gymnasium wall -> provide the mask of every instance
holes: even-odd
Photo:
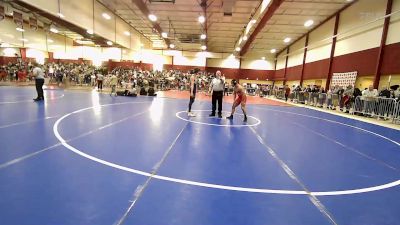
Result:
[[[273,59],[242,59],[240,60],[230,55],[222,59],[214,58],[207,58],[206,70],[209,72],[214,72],[220,70],[227,78],[238,79],[253,80],[255,81],[260,80],[265,80],[265,81],[274,79],[274,63]]]
[[[332,72],[343,72],[358,71],[359,75],[356,84],[357,87],[364,88],[373,83],[373,77],[375,73],[381,40],[384,20],[381,18],[385,15],[387,0],[378,1],[374,0],[363,0],[355,3],[340,13],[336,46],[332,63]],[[309,43],[304,68],[304,85],[311,84],[318,84],[322,82],[322,86],[324,86],[329,72],[329,64],[332,45],[332,37],[334,33],[335,18],[332,18],[313,31],[309,35]],[[386,45],[384,48],[381,72],[381,82],[387,83],[387,77],[392,74],[391,84],[398,83],[400,71],[400,64],[398,60],[400,56],[400,36],[398,30],[400,30],[400,15],[397,13],[391,17]],[[300,79],[302,65],[298,63],[304,58],[299,50],[304,43],[304,38],[290,45],[287,72],[285,79],[292,84]],[[284,62],[285,50],[278,58],[276,77],[280,77],[284,72]],[[400,11],[400,0],[393,0],[393,7],[392,12]]]

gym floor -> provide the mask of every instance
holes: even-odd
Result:
[[[70,225],[157,224],[202,225],[206,224],[321,225],[329,224],[350,225],[400,224],[400,131],[305,108],[293,107],[281,104],[248,104],[249,123],[243,123],[240,107],[233,121],[208,117],[212,102],[200,99],[192,105],[198,117],[188,118],[186,114],[188,99],[181,99],[162,97],[111,97],[107,94],[47,89],[44,102],[33,102],[36,93],[33,87],[0,87],[0,220],[2,225]],[[223,105],[225,117],[229,112],[232,104],[227,101]]]

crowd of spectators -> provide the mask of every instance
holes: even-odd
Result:
[[[117,67],[110,71],[105,68],[97,68],[91,65],[84,63],[45,63],[42,67],[46,74],[48,83],[63,86],[73,85],[97,87],[101,91],[103,87],[111,87],[112,76],[116,75],[116,88],[125,90],[130,89],[136,89],[139,93],[143,88],[147,93],[150,88],[155,92],[159,90],[188,90],[189,86],[189,79],[190,75],[189,71],[170,70],[158,71],[149,71],[138,68],[125,68]],[[322,107],[321,101],[326,104],[329,109],[335,109],[334,99],[337,95],[339,109],[348,109],[358,96],[362,96],[366,98],[373,97],[382,97],[399,99],[400,92],[399,85],[390,86],[390,88],[386,87],[379,91],[375,89],[371,86],[362,90],[356,87],[350,85],[346,87],[335,86],[327,90],[317,85],[309,85],[302,87],[299,85],[290,87],[286,85],[279,86],[245,83],[241,85],[246,89],[248,95],[257,95],[262,97],[280,93],[280,97],[286,100],[291,99],[296,102],[304,102],[309,101],[310,97],[319,99],[312,102],[315,106]],[[0,81],[10,81],[23,82],[32,80],[31,75],[33,67],[30,62],[25,63],[17,62],[0,66]],[[207,91],[214,74],[206,72],[200,72],[198,82],[199,91]],[[229,82],[225,82],[225,87],[224,91],[227,95],[231,90]],[[225,80],[224,74],[221,79]]]
[[[399,85],[393,85],[389,87],[384,87],[379,91],[371,85],[369,87],[362,90],[349,84],[347,87],[342,87],[337,85],[327,90],[327,91],[322,87],[315,85],[307,85],[306,87],[296,86],[292,86],[292,89],[287,85],[280,87],[281,88],[276,87],[275,94],[278,98],[285,99],[286,101],[291,100],[296,103],[301,103],[322,108],[324,105],[328,109],[336,110],[337,106],[341,112],[342,111],[348,113],[352,110],[360,110],[359,107],[364,112],[370,110],[371,107],[375,107],[374,113],[378,115],[378,111],[386,110],[389,113],[393,113],[393,102],[400,104],[400,90]],[[379,112],[380,113],[388,113],[386,112]],[[358,106],[354,104],[359,104]]]
[[[137,94],[152,94],[160,90],[178,90],[183,91],[189,89],[189,85],[190,71],[171,70],[157,71],[149,71],[138,68],[125,68],[117,67],[110,71],[105,68],[96,68],[91,65],[83,63],[46,63],[41,66],[46,75],[46,84],[55,84],[62,87],[75,86],[89,86],[95,88],[101,91],[105,88],[110,88],[115,85],[117,90],[122,90],[130,93],[137,92]],[[30,63],[10,63],[0,67],[0,81],[12,81],[23,82],[32,80],[30,75],[32,71],[33,67]],[[241,84],[246,90],[249,95],[254,95],[267,96],[272,94],[272,85],[250,84]],[[198,72],[200,73],[196,82],[199,91],[207,92],[211,81],[215,75],[214,73],[204,72]],[[231,93],[233,89],[229,82],[224,82],[224,95]],[[113,75],[116,76],[116,86],[112,80]],[[223,73],[221,79],[225,81],[225,77]]]

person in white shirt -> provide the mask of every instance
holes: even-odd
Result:
[[[35,78],[35,84],[37,93],[37,97],[34,99],[32,100],[37,101],[42,101],[44,100],[43,89],[43,85],[45,80],[44,77],[44,73],[42,69],[35,63],[34,66],[34,70],[33,68],[32,74]]]
[[[378,91],[372,87],[374,86],[372,85],[370,85],[368,89],[367,89],[362,92],[362,96],[364,101],[364,110],[367,116],[368,116],[368,113],[374,114],[374,106],[376,99],[377,96],[378,98]]]
[[[374,89],[372,84],[371,86],[370,84],[369,88],[363,91],[362,94],[365,97],[378,97],[378,93],[377,89]]]
[[[110,95],[111,97],[113,93],[116,97],[117,95],[116,90],[117,82],[118,84],[118,79],[116,75],[114,73],[111,77],[110,81],[111,91]]]
[[[221,77],[221,72],[219,71],[216,72],[216,77],[213,79],[211,83],[209,92],[212,93],[212,113],[208,116],[212,117],[215,116],[216,107],[217,101],[218,103],[218,117],[221,118],[222,118],[222,105],[224,86],[224,81]]]

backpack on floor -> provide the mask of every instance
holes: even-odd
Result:
[[[140,90],[140,95],[147,95],[147,93],[144,87],[143,86]]]
[[[148,92],[148,96],[155,96],[155,92],[154,88],[149,88]]]

